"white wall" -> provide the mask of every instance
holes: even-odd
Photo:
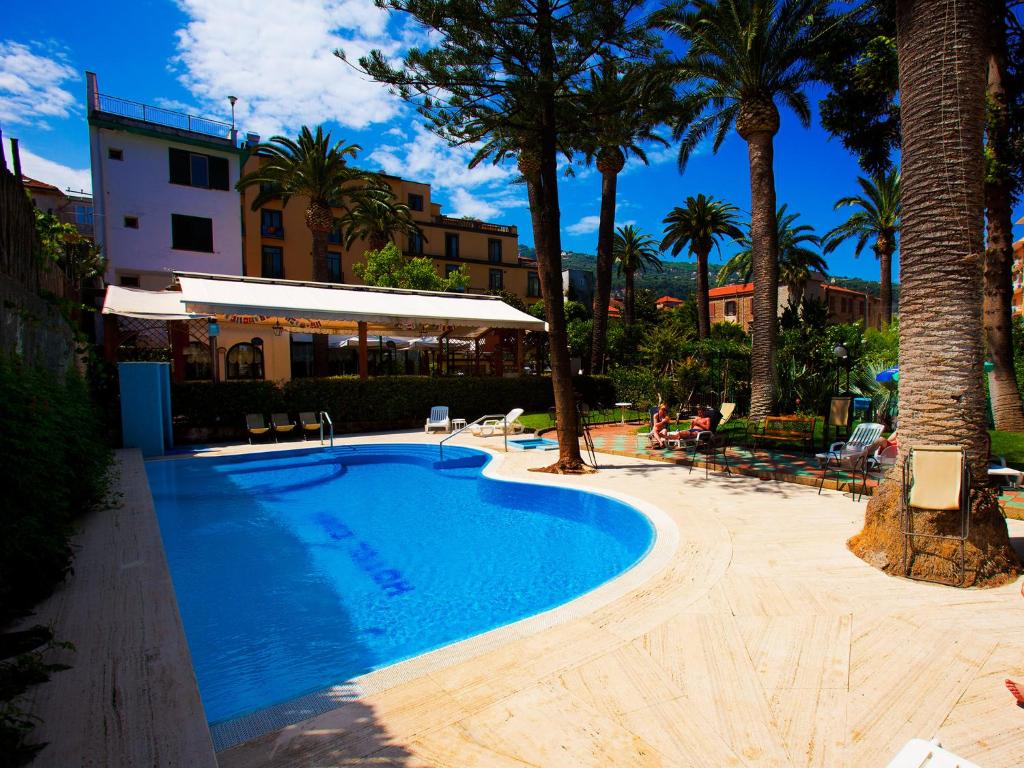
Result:
[[[103,230],[102,241],[110,265],[106,279],[117,284],[120,274],[166,273],[173,269],[235,275],[242,275],[242,253],[240,199],[234,188],[239,176],[239,157],[233,152],[175,142],[172,136],[157,138],[93,125],[90,129],[96,211],[104,218],[95,225]],[[169,147],[228,158],[229,190],[212,190],[169,183]],[[213,254],[171,249],[171,213],[209,218],[213,220]],[[131,229],[124,226],[124,216],[139,217],[139,229]],[[123,160],[113,160],[108,157],[108,148],[122,149]],[[143,282],[152,284],[156,275]]]

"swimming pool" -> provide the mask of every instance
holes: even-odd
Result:
[[[212,723],[223,722],[313,692],[396,662],[555,607],[594,588],[634,565],[649,549],[655,536],[648,519],[626,504],[598,495],[548,486],[498,481],[481,475],[489,455],[461,447],[445,448],[445,461],[439,463],[436,445],[368,445],[228,457],[150,461],[146,466],[174,585],[207,718]]]

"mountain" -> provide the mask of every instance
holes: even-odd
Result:
[[[688,299],[695,289],[696,277],[696,261],[665,261],[663,272],[637,273],[635,281],[636,287],[652,291],[657,296],[668,295],[682,299]],[[564,251],[562,258],[564,269],[577,269],[593,272],[595,268],[596,256],[570,251]],[[855,278],[832,276],[833,283],[854,290],[866,292],[874,296],[880,296],[880,286],[878,282]],[[520,245],[520,254],[523,258],[536,259],[536,254],[531,246]],[[624,280],[616,271],[613,275],[613,292],[624,290]],[[711,286],[714,287],[717,273],[721,265],[711,264],[709,268]],[[898,300],[899,286],[893,285],[894,301]]]

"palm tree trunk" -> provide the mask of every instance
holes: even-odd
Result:
[[[605,171],[602,175],[602,192],[599,229],[595,270],[595,292],[593,302],[593,332],[590,367],[591,373],[603,373],[607,336],[608,314],[614,259],[613,252],[615,208],[617,181],[617,172]]]
[[[311,228],[312,244],[313,279],[317,282],[329,282],[326,256],[327,252],[327,232]],[[313,333],[313,373],[315,377],[325,377],[329,375],[329,335],[322,333]]]
[[[632,326],[634,322],[634,309],[635,295],[634,282],[635,270],[627,268],[623,270],[624,274],[624,308],[623,306],[624,321],[627,326]]]
[[[1009,142],[1008,98],[1004,82],[1006,54],[1005,2],[991,2],[992,13],[990,18],[991,48],[988,59],[988,158],[992,169],[985,185],[985,203],[987,219],[987,244],[984,275],[984,329],[988,356],[994,367],[989,376],[989,388],[996,429],[1010,431],[1024,431],[1024,408],[1015,375],[1011,320],[1013,255],[1011,197],[1010,183],[1001,169],[1006,162],[1006,148]]]
[[[907,446],[925,444],[963,445],[967,448],[973,489],[965,580],[967,586],[993,585],[1015,576],[1019,564],[1008,540],[1006,525],[995,494],[987,487],[988,442],[982,381],[981,304],[983,205],[983,150],[985,67],[985,0],[897,0],[897,30],[902,130],[902,219],[900,330],[900,455],[905,462]],[[952,580],[960,546],[949,540],[913,538],[904,562],[901,507],[902,477],[898,471],[892,473],[869,503],[862,532],[849,541],[851,550],[869,562],[890,572],[940,580]],[[959,511],[915,513],[915,532],[948,535],[962,530]]]
[[[892,261],[895,245],[894,240],[879,233],[873,247],[880,266],[880,300],[883,325],[890,325],[892,318]]]
[[[751,197],[751,234],[753,270],[751,382],[750,418],[756,419],[769,415],[774,407],[775,371],[775,356],[777,333],[778,291],[779,268],[778,261],[778,240],[776,218],[776,199],[773,164],[773,133],[758,130],[748,138]]]
[[[554,52],[552,29],[553,16],[549,0],[539,0],[536,12],[540,54],[538,63],[540,112],[538,169],[526,175],[531,216],[534,232],[538,271],[549,329],[549,343],[554,404],[556,409],[559,456],[557,463],[546,469],[556,472],[581,472],[585,467],[580,452],[576,402],[571,373],[567,329],[562,291],[562,274],[560,235],[560,214],[557,184],[557,127],[555,111]]]
[[[696,284],[696,294],[698,329],[698,339],[704,339],[710,336],[709,284],[708,268],[709,249],[695,253],[697,265]]]

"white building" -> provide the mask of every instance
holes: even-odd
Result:
[[[94,200],[95,237],[109,261],[107,283],[158,290],[169,285],[171,269],[241,276],[243,261],[240,197],[234,187],[239,177],[241,153],[233,125],[192,116],[101,94],[95,73],[87,72],[87,101]]]

